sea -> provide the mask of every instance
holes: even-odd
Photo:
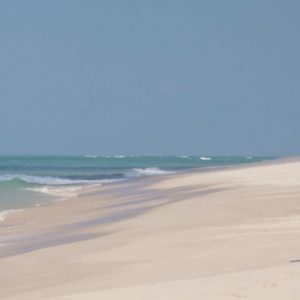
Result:
[[[132,180],[145,176],[154,176],[174,173],[197,168],[220,166],[225,166],[249,163],[272,159],[271,157],[239,156],[234,157],[212,156],[191,156],[187,155],[177,156],[125,156],[121,155],[113,156],[87,155],[85,156],[0,156],[0,221],[3,221],[8,214],[31,207],[42,205],[50,201],[54,201],[63,200],[69,197],[77,195],[84,186],[91,185],[101,185],[119,181]]]

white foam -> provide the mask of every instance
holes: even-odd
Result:
[[[208,161],[213,159],[210,157],[201,156],[199,159],[204,161]]]
[[[150,176],[159,175],[175,173],[172,171],[168,171],[159,169],[159,168],[154,167],[152,168],[148,168],[138,169],[140,168],[133,169],[134,173],[138,175],[145,175]]]
[[[57,197],[61,200],[64,199],[74,197],[76,197],[81,189],[84,187],[82,186],[70,186],[66,187],[46,186],[42,186],[44,187],[27,188],[27,190],[33,191],[35,192],[42,193]]]
[[[127,156],[121,155],[117,155],[112,157],[116,158],[125,158]]]
[[[82,184],[89,183],[92,181],[90,180],[74,180],[63,178],[44,176],[46,177],[38,176],[33,176],[21,174],[7,174],[5,175],[0,175],[0,182],[10,181],[15,179],[23,181],[29,183],[41,184],[46,185],[59,185]]]
[[[53,196],[57,198],[57,200],[64,200],[68,198],[77,197],[82,189],[87,186],[86,185],[68,186],[53,186],[45,185],[47,186],[38,187],[26,188],[26,190],[45,194]],[[125,179],[108,179],[106,180],[102,180],[98,182],[94,181],[94,184],[90,183],[87,187],[98,187],[105,183],[109,183],[118,182],[123,180]],[[36,204],[37,207],[40,204]]]
[[[8,210],[0,211],[0,221],[4,221],[9,214],[10,216],[10,214],[18,212],[23,211],[22,209],[12,209]]]

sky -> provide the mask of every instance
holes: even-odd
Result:
[[[132,1],[100,0],[1,0],[0,5],[0,154],[52,154],[73,155],[78,154],[149,155],[184,154],[289,156],[300,154],[300,17],[300,1],[254,0],[248,1],[234,0],[188,0],[184,1],[170,0]]]

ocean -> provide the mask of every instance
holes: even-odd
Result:
[[[270,157],[229,157],[213,156],[211,157],[203,156],[108,156],[86,155],[88,156],[0,156],[0,221],[4,219],[6,214],[17,210],[40,205],[49,201],[64,199],[77,194],[83,186],[95,184],[104,184],[117,181],[126,180],[133,180],[138,177],[145,176],[152,176],[183,171],[195,168],[232,165],[261,161],[271,159]]]

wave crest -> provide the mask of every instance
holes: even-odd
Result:
[[[87,180],[73,180],[64,178],[54,177],[44,176],[46,177],[39,176],[35,176],[20,174],[8,174],[6,175],[0,175],[0,182],[3,182],[15,180],[19,180],[23,181],[27,183],[37,184],[46,185],[58,185],[79,184],[89,183],[91,181]]]
[[[155,167],[151,167],[153,168],[137,168],[133,169],[133,173],[134,171],[135,175],[138,175],[142,176],[144,175],[148,176],[161,175],[166,174],[170,174],[174,173],[173,171],[169,171],[160,169]]]
[[[5,182],[15,180],[19,180],[30,184],[49,185],[67,185],[82,184],[97,183],[101,184],[102,183],[107,183],[114,182],[122,180],[123,179],[101,179],[97,180],[77,179],[72,179],[44,176],[46,177],[40,176],[35,176],[20,174],[9,174],[5,175],[0,175],[0,182]]]
[[[207,161],[209,161],[213,159],[210,157],[201,156],[200,159],[200,160]]]

